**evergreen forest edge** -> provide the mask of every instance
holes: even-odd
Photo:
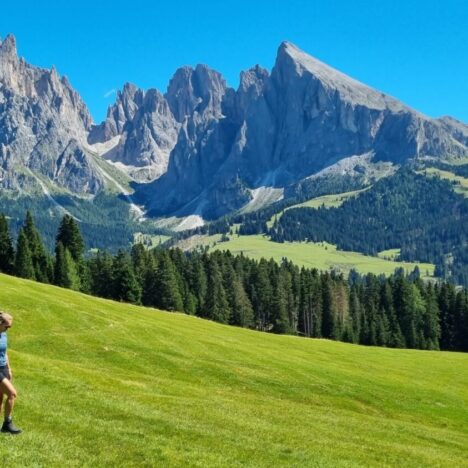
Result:
[[[135,244],[129,252],[121,249],[115,255],[101,251],[84,258],[84,242],[77,221],[67,214],[63,217],[56,236],[55,253],[53,257],[47,252],[29,211],[14,248],[6,217],[0,215],[0,272],[55,285],[114,300],[144,305],[170,311],[178,311],[223,323],[281,334],[295,334],[308,337],[325,338],[367,345],[422,349],[468,351],[468,291],[447,282],[434,283],[421,281],[417,268],[408,276],[402,270],[387,278],[370,274],[362,276],[353,271],[346,280],[341,274],[297,267],[285,259],[280,265],[272,260],[255,261],[241,255],[233,256],[229,251],[208,253],[197,251],[186,254],[179,249],[145,249],[142,244]]]

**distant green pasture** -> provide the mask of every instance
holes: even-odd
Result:
[[[362,273],[370,273],[390,275],[398,268],[403,268],[408,272],[412,271],[417,264],[423,276],[433,276],[434,270],[434,265],[427,263],[403,262],[389,260],[379,257],[369,256],[355,252],[340,251],[334,245],[323,242],[318,243],[306,242],[291,242],[279,243],[273,242],[263,235],[243,236],[232,235],[228,242],[218,242],[221,236],[212,236],[204,238],[198,242],[216,250],[229,250],[233,253],[238,254],[242,253],[247,256],[255,259],[266,258],[272,258],[279,262],[284,256],[299,266],[314,267],[320,270],[338,270],[346,274],[353,268]],[[397,248],[387,252],[397,253]]]
[[[454,187],[455,192],[462,194],[464,197],[468,197],[468,179],[457,175],[449,171],[443,170],[436,168],[431,168],[424,169],[424,170],[419,172],[431,176],[436,176],[454,183],[453,187]]]

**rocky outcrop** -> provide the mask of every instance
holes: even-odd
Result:
[[[153,216],[195,215],[207,218],[214,218],[249,204],[257,206],[262,194],[284,194],[287,188],[332,166],[336,172],[348,166],[339,163],[365,160],[365,164],[356,164],[371,171],[372,164],[401,164],[411,159],[427,157],[439,158],[468,156],[468,126],[449,117],[430,119],[393,98],[360,83],[308,55],[290,43],[281,44],[271,74],[258,66],[241,73],[238,90],[230,89],[221,75],[205,65],[177,69],[164,95],[155,89],[142,90],[131,84],[126,84],[109,110],[105,121],[95,127],[83,102],[64,77],[60,78],[55,69],[46,70],[30,66],[17,56],[15,40],[10,35],[0,45],[0,187],[23,191],[38,178],[77,193],[96,193],[104,187],[101,171],[92,161],[100,155],[124,168],[139,185],[136,196]]]
[[[154,215],[198,213],[211,218],[240,207],[249,200],[249,190],[265,187],[284,188],[344,159],[362,155],[372,155],[372,161],[387,161],[398,165],[412,158],[428,157],[467,156],[467,126],[448,118],[430,119],[393,98],[368,87],[309,56],[290,43],[284,42],[279,49],[275,65],[270,75],[258,66],[242,74],[238,91],[220,86],[221,80],[218,76],[213,81],[214,72],[204,75],[205,80],[200,84],[199,78],[194,79],[194,71],[186,68],[179,70],[171,83],[168,93],[172,110],[178,121],[188,123],[180,132],[178,141],[171,155],[167,172],[158,180],[139,190]],[[220,187],[231,187],[229,200],[220,196]],[[207,115],[197,111],[210,107],[209,103],[214,103],[213,110]]]
[[[180,126],[175,119],[165,98],[159,91],[152,89],[145,92],[131,84],[126,84],[122,92],[118,93],[116,104],[109,108],[106,120],[101,125],[93,127],[88,138],[89,144],[102,143],[119,136],[118,144],[101,156],[112,161],[121,163],[127,167],[127,173],[135,180],[142,182],[156,179],[167,170],[169,156],[177,141]]]
[[[55,69],[47,70],[31,66],[17,55],[15,39],[10,34],[0,45],[0,187],[15,191],[32,191],[38,188],[38,178],[74,192],[82,194],[93,194],[100,190],[104,184],[102,179],[85,150],[85,144],[92,121],[90,114],[77,92],[73,90],[66,77],[60,77]]]

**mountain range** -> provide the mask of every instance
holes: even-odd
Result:
[[[258,207],[282,199],[288,187],[333,171],[339,175],[371,175],[376,167],[391,168],[415,159],[468,157],[468,126],[450,117],[430,118],[398,101],[347,76],[305,53],[287,41],[279,46],[275,64],[270,72],[257,65],[249,70],[241,72],[238,90],[230,88],[221,74],[205,65],[178,68],[164,94],[155,89],[143,90],[128,82],[117,94],[116,102],[109,107],[105,122],[94,124],[86,105],[65,76],[60,77],[56,69],[42,69],[29,64],[17,54],[15,38],[10,34],[0,44],[0,190],[11,195],[42,193],[52,198],[57,193],[68,193],[89,200],[113,185],[125,190],[115,179],[128,181],[134,189],[132,200],[142,206],[147,217],[192,217],[192,226],[234,211]]]

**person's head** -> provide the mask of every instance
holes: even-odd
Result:
[[[13,317],[9,314],[5,312],[0,312],[0,332],[4,332],[5,331],[11,327],[13,322]]]

